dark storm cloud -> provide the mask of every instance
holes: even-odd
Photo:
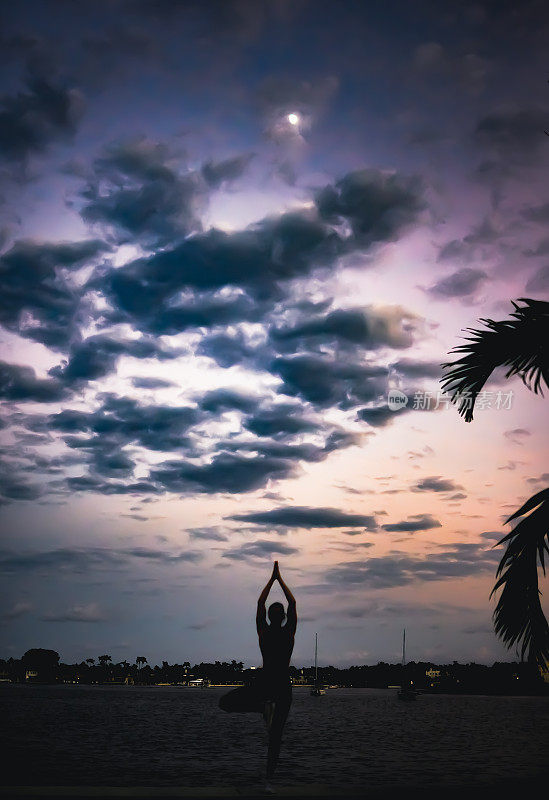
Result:
[[[388,405],[384,405],[382,406],[361,408],[357,413],[358,418],[366,422],[371,426],[376,427],[384,427],[395,420],[397,416],[410,409],[406,407],[400,409],[396,412],[390,409]]]
[[[440,602],[432,605],[397,602],[391,603],[380,601],[369,601],[356,606],[347,606],[331,611],[330,615],[335,617],[368,618],[397,617],[401,619],[412,616],[419,617],[449,615],[458,615],[462,617],[464,613],[470,613],[470,609],[463,606],[457,606]]]
[[[16,465],[5,461],[0,467],[0,505],[16,500],[35,500],[40,497],[43,491],[43,487],[36,483],[28,483],[23,471],[18,469]]]
[[[224,183],[234,181],[243,175],[254,155],[252,154],[245,154],[240,156],[235,157],[219,162],[208,161],[202,166],[201,171],[204,178],[209,186],[216,189]]]
[[[328,583],[340,585],[361,585],[376,589],[391,588],[409,585],[413,583],[448,580],[477,575],[488,572],[492,575],[499,556],[477,544],[443,545],[449,549],[439,553],[422,556],[404,556],[397,554],[376,558],[370,557],[365,561],[347,562],[326,571],[323,576]]]
[[[174,387],[176,383],[170,380],[143,376],[131,378],[131,382],[134,387],[138,389],[150,389],[150,390]]]
[[[249,413],[254,411],[258,407],[259,400],[232,390],[221,388],[207,392],[201,396],[195,399],[203,411],[217,413],[232,410],[236,410]]]
[[[333,186],[327,186],[317,194],[316,201],[320,217],[335,224],[344,220],[350,224],[352,231],[351,243],[356,247],[367,245],[377,242],[390,241],[400,235],[405,228],[415,221],[425,205],[421,197],[423,189],[420,179],[403,177],[397,174],[387,174],[377,170],[365,169],[355,171],[348,174]]]
[[[540,483],[544,483],[549,482],[549,473],[543,473],[538,477],[533,477],[527,478],[527,482],[534,484]]]
[[[338,236],[308,212],[287,212],[278,217],[268,218],[245,230],[228,233],[213,228],[184,241],[172,248],[160,251],[149,257],[132,262],[115,271],[106,286],[109,297],[126,312],[137,313],[149,310],[152,302],[163,302],[183,289],[190,288],[202,291],[219,289],[225,286],[246,287],[258,295],[269,296],[277,293],[276,283],[307,275],[315,266],[332,258],[333,245],[337,247]]]
[[[488,214],[463,238],[450,240],[440,247],[437,258],[437,262],[458,261],[469,264],[474,261],[486,260],[487,256],[505,237],[506,233],[494,219],[492,215]],[[451,276],[449,280],[458,281],[460,275],[462,281],[466,281],[468,274],[471,278],[475,276],[462,269],[455,274],[459,277]]]
[[[272,328],[269,335],[275,344],[295,339],[304,340],[319,337],[323,343],[332,340],[342,343],[348,343],[352,346],[360,345],[366,349],[375,350],[384,347],[391,347],[397,349],[410,347],[413,343],[413,328],[411,324],[417,319],[414,314],[399,306],[382,308],[366,307],[333,310],[322,317],[313,318],[309,312],[305,320],[292,327],[286,328]]]
[[[104,481],[99,476],[83,475],[84,476],[72,477],[67,478],[64,483],[71,493],[80,491],[91,492],[108,495],[134,495],[138,496],[153,493],[158,494],[162,493],[162,488],[147,480],[141,480],[128,483],[117,483],[113,481]]]
[[[6,400],[17,401],[54,402],[61,400],[68,395],[68,390],[63,384],[53,378],[47,379],[37,378],[34,370],[30,367],[0,361],[0,397]]]
[[[333,311],[322,318],[310,319],[291,328],[272,328],[269,334],[273,340],[280,340],[297,339],[307,337],[319,336],[323,338],[340,338],[355,344],[369,344],[370,330],[366,317],[362,310],[347,309]]]
[[[217,619],[208,618],[208,619],[192,624],[187,625],[186,627],[192,630],[200,631],[212,626],[216,623]]]
[[[242,452],[254,452],[260,455],[277,459],[282,459],[288,462],[293,461],[297,462],[302,461],[316,463],[324,460],[334,451],[358,444],[360,438],[355,434],[339,430],[331,432],[326,438],[324,445],[320,446],[310,443],[302,443],[294,444],[283,441],[273,441],[257,439],[251,442],[220,442],[215,446],[226,451]]]
[[[431,294],[435,296],[448,298],[457,297],[466,297],[476,292],[478,288],[484,284],[488,278],[487,274],[482,270],[472,268],[464,267],[451,275],[440,280],[427,290]]]
[[[419,188],[398,176],[388,177],[377,171],[348,175],[343,181],[360,185],[360,194],[354,206],[350,198],[331,209],[329,221],[322,210],[306,209],[270,216],[244,229],[231,232],[210,229],[111,271],[100,271],[89,286],[102,290],[114,307],[143,330],[159,333],[176,333],[190,326],[209,326],[239,320],[260,319],[266,308],[257,309],[257,301],[283,297],[283,286],[292,280],[309,276],[315,269],[332,265],[344,253],[369,247],[372,243],[392,240],[415,215],[420,205]],[[373,337],[397,337],[396,323],[383,334],[383,319],[373,323]],[[358,233],[344,239],[334,226],[350,218]],[[344,332],[351,330],[352,324],[337,316],[326,323]],[[192,301],[179,297],[182,291],[200,293]],[[227,297],[214,294],[224,288],[233,288],[233,294]],[[411,339],[404,325],[400,333],[403,344]],[[162,207],[155,203],[155,210]]]
[[[284,384],[276,390],[282,394],[300,397],[318,406],[330,406],[339,405],[343,407],[378,398],[386,392],[388,370],[384,367],[365,364],[361,361],[343,360],[332,354],[318,355],[301,354],[294,357],[281,357],[274,359],[270,366],[270,371],[282,378]]]
[[[59,485],[59,491],[90,491],[106,494],[140,494],[161,493],[163,488],[149,480],[133,481],[132,477],[135,464],[131,453],[121,449],[129,445],[137,445],[156,451],[195,452],[185,432],[200,418],[193,408],[152,405],[141,405],[133,399],[102,394],[103,404],[94,411],[78,411],[68,409],[44,418],[30,419],[28,424],[38,430],[45,428],[49,431],[59,431],[62,435],[66,445],[79,454],[78,463],[89,467],[91,473],[68,478]],[[118,483],[110,478],[128,481],[130,483]],[[49,470],[46,462],[45,469]]]
[[[181,552],[175,555],[168,552],[149,548],[136,547],[123,549],[91,548],[60,548],[55,550],[18,553],[4,550],[0,552],[0,571],[4,574],[17,574],[33,572],[60,574],[82,574],[97,570],[121,569],[131,565],[136,560],[142,560],[163,565],[175,565],[185,562],[195,563],[203,558],[203,554],[196,551]]]
[[[74,133],[83,108],[83,98],[77,90],[55,85],[44,79],[32,76],[28,81],[26,90],[12,96],[4,95],[0,100],[0,152],[5,160],[24,161],[31,155],[45,151],[54,140],[70,136]]]
[[[190,538],[207,541],[227,541],[229,537],[215,527],[204,527],[200,528],[193,528],[186,530]]]
[[[16,33],[8,33],[6,29],[5,35],[0,35],[1,55],[2,61],[6,64],[13,60],[22,62],[26,64],[27,68],[31,71],[29,63],[37,53],[43,54],[44,46],[44,41],[36,34],[28,34],[20,32]]]
[[[529,292],[536,292],[549,293],[549,265],[544,265],[537,270],[537,272],[532,275],[528,281],[525,288]]]
[[[504,432],[503,436],[516,444],[523,444],[523,438],[531,435],[531,431],[527,429],[523,428],[516,428]]]
[[[129,306],[124,312],[131,318],[135,315],[141,316],[138,322],[139,327],[153,334],[174,335],[191,328],[208,328],[227,325],[235,322],[248,321],[260,321],[266,312],[265,304],[253,301],[245,292],[229,296],[221,296],[216,292],[193,292],[193,297],[178,304],[170,304],[166,307],[161,304],[157,307],[149,306],[146,310],[141,306],[144,299],[137,296],[131,298],[131,285],[125,285],[123,275],[115,281],[115,289]],[[205,337],[199,344],[205,355],[210,355]]]
[[[230,519],[268,526],[282,526],[308,529],[317,528],[360,527],[365,528],[370,531],[374,531],[378,529],[374,515],[352,514],[332,508],[292,506],[262,512],[253,512],[246,514],[231,515]]]
[[[543,132],[546,127],[549,109],[540,107],[518,108],[514,107],[492,112],[480,119],[477,124],[475,134],[479,142],[486,147],[505,157],[521,156],[530,158],[537,149],[544,144]]]
[[[85,222],[105,224],[116,232],[122,241],[142,240],[146,243],[168,243],[189,233],[201,229],[200,213],[204,208],[207,194],[205,183],[199,174],[190,170],[182,171],[178,166],[171,151],[166,145],[141,138],[115,144],[107,148],[103,156],[94,161],[93,174],[81,194],[83,204],[80,212]]]
[[[549,223],[549,202],[541,204],[527,207],[522,210],[521,214],[527,221],[536,223],[545,224]]]
[[[197,350],[197,354],[206,356],[212,359],[220,366],[224,368],[228,368],[236,364],[245,363],[253,359],[255,355],[255,349],[249,345],[246,338],[242,332],[236,332],[235,334],[221,333],[217,334],[205,335],[198,344]]]
[[[483,625],[479,625],[469,626],[461,629],[463,634],[473,635],[477,634],[482,635],[489,635],[493,633],[493,626],[489,624]]]
[[[535,247],[523,250],[523,254],[529,258],[549,255],[549,238],[545,237],[539,241]]]
[[[68,362],[50,370],[49,374],[69,384],[99,379],[114,371],[118,360],[122,356],[126,356],[141,359],[153,358],[162,361],[176,358],[184,352],[180,349],[168,349],[158,342],[151,338],[125,340],[106,335],[96,335],[74,345],[71,349]]]
[[[49,436],[45,434],[43,435],[23,432],[15,430],[13,434],[16,439],[18,444],[27,445],[37,445],[50,443],[52,440]]]
[[[121,447],[127,444],[137,444],[152,450],[161,451],[178,450],[188,445],[185,435],[189,428],[199,420],[200,416],[194,408],[188,406],[142,405],[135,399],[108,394],[102,396],[102,405],[95,411],[84,412],[68,409],[49,416],[45,421],[48,428],[66,434],[81,433],[86,434],[89,438],[65,438],[68,445],[74,448],[100,448]]]
[[[340,551],[352,551],[356,552],[360,549],[367,549],[374,546],[374,543],[366,541],[360,540],[353,540],[355,541],[342,543],[338,542],[335,546],[323,548],[323,553],[325,550]]]
[[[233,181],[243,174],[252,156],[247,154],[219,162],[208,161],[199,172],[181,165],[181,157],[166,145],[143,138],[111,144],[102,156],[94,161],[92,173],[80,196],[83,201],[80,212],[86,222],[103,224],[116,233],[118,240],[160,245],[170,244],[187,235],[202,230],[201,213],[205,210],[210,192],[225,183]]]
[[[476,126],[475,135],[476,141],[484,151],[486,157],[479,165],[476,172],[477,178],[488,185],[492,191],[492,201],[495,208],[503,202],[505,182],[511,179],[520,179],[526,169],[530,169],[536,165],[538,157],[547,140],[544,132],[547,128],[547,120],[549,116],[549,107],[543,108],[514,105],[503,107],[481,118]]]
[[[292,547],[283,543],[263,540],[245,543],[238,547],[223,552],[223,557],[234,560],[243,561],[252,560],[257,558],[262,559],[275,555],[293,555],[299,552],[298,548]]]
[[[62,271],[74,271],[106,250],[107,246],[99,240],[86,240],[78,242],[42,243],[22,240],[15,243],[0,259],[0,323],[11,330],[55,349],[66,347],[74,330],[73,318],[79,303],[78,295],[63,278]],[[31,315],[32,321],[25,319],[25,315]]]
[[[496,531],[486,531],[479,534],[482,538],[490,540],[494,540],[498,542],[504,537],[503,533]]]
[[[417,515],[413,515],[408,520],[395,523],[381,525],[383,529],[389,532],[415,532],[423,530],[429,530],[434,528],[441,527],[441,523],[429,514],[421,514]]]
[[[134,468],[134,462],[127,454],[120,452],[116,446],[110,445],[108,441],[102,443],[102,447],[92,449],[92,457],[90,462],[94,472],[105,477],[124,478],[129,477],[133,474]]]
[[[412,488],[413,491],[422,491],[441,492],[456,491],[462,489],[463,487],[451,480],[438,476],[432,476],[419,480]]]
[[[410,412],[426,412],[431,413],[437,409],[429,403],[424,403],[423,400],[427,395],[424,391],[413,388],[403,387],[402,391],[408,398],[408,403],[394,410],[390,408],[387,401],[381,405],[361,408],[357,412],[357,417],[368,423],[371,427],[383,427],[396,421],[404,414]],[[412,370],[417,373],[421,371],[420,365],[416,371],[412,366]],[[417,393],[419,400],[417,404],[415,403]],[[431,371],[430,366],[426,370]],[[406,368],[404,368],[403,374],[405,374]],[[387,388],[384,393],[387,394]]]
[[[136,399],[108,394],[98,395],[102,405],[92,411],[69,409],[44,417],[27,418],[26,425],[34,432],[59,432],[67,446],[82,455],[79,464],[88,466],[91,473],[67,478],[62,485],[74,491],[91,491],[108,494],[161,492],[166,491],[186,493],[248,492],[261,488],[269,481],[288,477],[296,473],[300,461],[315,463],[324,460],[334,451],[355,445],[359,440],[358,435],[333,426],[323,430],[300,414],[292,415],[296,408],[283,406],[276,415],[267,410],[266,417],[259,416],[260,427],[278,438],[259,437],[251,441],[232,440],[211,442],[214,452],[209,462],[198,464],[186,459],[206,456],[206,452],[192,436],[192,427],[209,419],[209,414],[237,408],[255,419],[260,400],[246,397],[234,391],[218,389],[198,399],[198,408],[138,403]],[[147,479],[136,482],[132,477],[135,463],[133,453],[122,448],[137,445],[155,451],[177,451],[180,457],[155,465]],[[307,430],[323,433],[324,443],[287,443],[286,438]],[[133,481],[126,487],[116,479]]]
[[[304,415],[300,406],[283,403],[266,408],[261,408],[252,415],[245,419],[243,424],[246,429],[261,437],[267,436],[280,437],[317,430],[320,424],[312,418]]]
[[[367,532],[367,528],[363,530],[344,530],[340,532],[344,534],[346,535],[355,537]],[[385,514],[388,512],[376,512],[374,513],[378,514],[382,513]],[[362,543],[366,545],[368,543]]]
[[[168,491],[186,493],[200,492],[207,493],[241,493],[253,491],[262,488],[271,480],[276,480],[288,477],[294,473],[296,466],[291,460],[267,456],[247,457],[238,453],[219,453],[208,463],[199,465],[183,461],[166,461],[156,466],[150,473],[152,479]]]
[[[453,239],[441,246],[437,257],[437,261],[442,262],[444,261],[465,258],[470,251],[470,247],[465,243],[464,239]]]

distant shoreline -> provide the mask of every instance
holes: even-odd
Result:
[[[242,683],[226,684],[213,684],[198,686],[191,686],[183,684],[129,684],[109,682],[101,683],[80,683],[68,682],[64,683],[28,682],[23,683],[2,681],[0,686],[35,688],[82,688],[86,687],[103,689],[107,688],[132,690],[139,689],[187,689],[191,691],[214,689],[229,689],[242,686]],[[507,692],[500,690],[491,691],[485,687],[474,688],[470,687],[460,690],[454,690],[450,688],[438,689],[431,688],[418,690],[418,695],[439,696],[450,696],[509,697],[521,698],[532,697],[549,697],[549,686],[545,685],[528,691],[524,689],[514,692]],[[329,693],[347,689],[396,693],[400,687],[394,685],[385,687],[373,686],[324,686]],[[294,684],[291,689],[298,690],[311,690],[314,684]]]

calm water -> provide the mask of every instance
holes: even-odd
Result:
[[[250,785],[258,782],[266,755],[266,732],[260,715],[222,713],[216,704],[226,689],[192,689],[181,687],[98,687],[70,686],[50,687],[9,685],[0,687],[0,709],[5,735],[3,785]],[[312,698],[306,689],[294,689],[294,700],[286,728],[277,777],[279,784],[357,784],[377,787],[386,785],[499,783],[505,780],[534,779],[547,770],[549,735],[549,697],[422,696],[414,703],[398,702],[394,690],[350,689],[329,690],[323,698]]]

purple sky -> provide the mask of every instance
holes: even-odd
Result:
[[[442,361],[480,317],[505,318],[515,298],[549,299],[549,138],[549,90],[546,71],[547,16],[542,2],[436,3],[315,2],[103,0],[94,4],[23,0],[2,12],[0,324],[1,468],[0,631],[3,657],[19,657],[28,647],[53,647],[66,662],[110,652],[114,660],[241,660],[256,665],[255,602],[276,558],[298,601],[299,620],[293,664],[311,664],[318,630],[320,662],[341,665],[399,659],[403,626],[407,628],[409,659],[485,662],[512,658],[492,632],[490,599],[505,518],[548,479],[548,401],[496,373],[470,425],[437,397]],[[391,388],[408,394],[407,408],[392,413],[386,401]]]

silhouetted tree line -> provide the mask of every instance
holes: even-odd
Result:
[[[381,662],[375,665],[352,666],[346,669],[339,669],[331,666],[318,669],[319,681],[325,684],[355,687],[380,688],[405,685],[412,682],[417,689],[427,692],[455,693],[510,694],[549,693],[549,684],[545,683],[539,669],[533,664],[526,662],[496,662],[491,666],[473,663],[462,664],[455,661],[451,664],[439,665],[429,662],[408,662],[406,665]],[[312,680],[314,668],[303,671]]]
[[[144,656],[138,656],[133,663],[126,661],[114,662],[109,654],[88,658],[81,662],[73,664],[60,663],[60,655],[56,651],[40,648],[29,649],[20,659],[0,659],[0,678],[16,682],[60,683],[73,682],[86,684],[101,683],[125,683],[145,685],[187,683],[191,680],[201,678],[210,683],[232,683],[243,680],[243,663],[234,660],[230,662],[201,663],[193,666],[187,661],[180,664],[170,664],[164,660],[161,665],[150,666]]]
[[[166,661],[154,666],[148,665],[146,657],[138,656],[133,664],[127,661],[115,662],[106,654],[74,664],[63,664],[57,651],[38,648],[29,650],[19,659],[0,659],[0,678],[18,683],[134,684],[138,685],[187,684],[200,678],[207,684],[236,684],[249,682],[256,673],[254,669],[244,669],[243,661],[203,662],[193,665],[189,662],[170,664]],[[431,662],[410,662],[405,665],[380,662],[375,665],[364,665],[341,668],[327,666],[318,668],[319,681],[327,686],[378,688],[403,685],[412,681],[417,688],[429,692],[443,692],[508,694],[549,693],[549,683],[545,682],[538,668],[530,662],[496,662],[491,666],[473,663],[461,664],[455,661],[451,664],[437,665]],[[314,666],[298,668],[291,666],[290,673],[294,684],[312,684],[314,680]]]

